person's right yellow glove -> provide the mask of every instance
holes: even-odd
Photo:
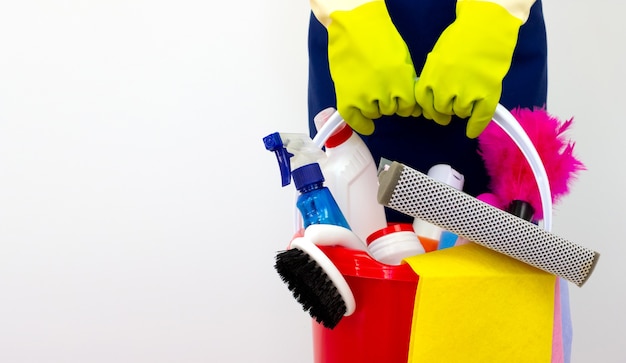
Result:
[[[451,121],[451,115],[456,115],[462,118],[469,118],[466,132],[468,137],[475,138],[480,134],[491,120],[502,93],[502,82],[510,67],[520,28],[526,18],[534,0],[518,1],[515,10],[521,10],[522,16],[515,16],[506,8],[491,1],[458,0],[456,7],[457,19],[446,28],[427,57],[424,67],[415,86],[415,96],[418,103],[422,108],[425,117],[445,126]],[[511,5],[517,1],[503,2]]]
[[[360,134],[369,135],[374,131],[374,120],[384,115],[417,116],[421,115],[421,110],[415,98],[414,91],[416,72],[406,44],[393,24],[383,0],[353,0],[349,1],[335,0],[331,1],[311,0],[312,7],[315,15],[328,30],[328,58],[331,77],[334,83],[337,102],[337,109],[348,125]]]

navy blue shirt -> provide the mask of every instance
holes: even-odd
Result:
[[[477,140],[465,136],[466,120],[454,118],[449,125],[443,126],[422,117],[404,118],[397,116],[385,116],[375,121],[375,131],[371,136],[362,136],[377,163],[381,157],[400,162],[425,173],[434,165],[443,163],[450,165],[465,176],[464,191],[474,196],[488,191],[489,179],[482,160],[477,151]],[[546,35],[541,0],[537,0],[533,6],[528,20],[521,28],[511,67],[503,82],[503,91],[500,103],[509,109],[517,107],[545,107],[547,94],[547,52]],[[387,8],[395,25],[408,47],[418,75],[423,67],[426,57],[445,28],[454,21],[456,0],[386,0]],[[330,74],[327,54],[328,38],[326,28],[311,14],[309,30],[309,72],[308,95],[309,128],[312,136],[316,133],[312,117],[327,107],[336,107],[334,87]],[[388,210],[388,221],[409,221],[413,219]]]

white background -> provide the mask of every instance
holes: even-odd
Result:
[[[91,0],[42,1],[26,0],[0,4],[0,362],[312,362],[310,322],[273,270],[273,255],[287,244],[292,232],[292,188],[281,189],[275,157],[264,149],[260,138],[273,131],[306,132],[306,35],[309,10],[307,1],[189,1]],[[551,112],[562,118],[573,118],[577,153],[587,166],[568,197],[555,209],[555,233],[601,252],[602,256],[594,274],[583,288],[570,286],[574,327],[573,362],[623,362],[626,355],[623,332],[626,325],[624,221],[624,82],[624,9],[620,2],[570,0],[565,4],[548,0],[545,7],[550,49],[549,104]]]

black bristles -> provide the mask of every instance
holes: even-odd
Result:
[[[317,322],[322,324],[327,328],[333,329],[339,322],[345,313],[347,308],[345,303],[338,290],[328,276],[315,260],[314,260],[305,252],[296,248],[293,248],[288,250],[280,252],[276,255],[275,269],[286,284],[296,300],[302,305],[304,311],[307,311]]]

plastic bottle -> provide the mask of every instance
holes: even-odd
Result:
[[[323,173],[326,179],[326,184],[331,191],[353,231],[364,242],[370,234],[387,226],[384,208],[377,200],[378,180],[376,164],[369,150],[359,135],[357,134],[346,124],[329,137],[325,144],[327,160],[321,164]],[[319,129],[334,112],[334,108],[329,108],[320,112],[315,118],[315,126]]]
[[[304,228],[314,224],[330,224],[344,227],[350,230],[350,227],[337,203],[328,187],[324,186],[324,177],[318,163],[313,163],[301,167],[293,171],[292,175],[295,186],[300,194],[297,199],[296,205],[302,215]]]
[[[437,164],[430,168],[427,175],[433,179],[451,186],[458,190],[462,190],[464,183],[464,176],[449,165],[445,164]],[[433,240],[440,241],[443,229],[435,225],[415,217],[413,223],[413,227],[416,234],[420,237],[425,237]]]

